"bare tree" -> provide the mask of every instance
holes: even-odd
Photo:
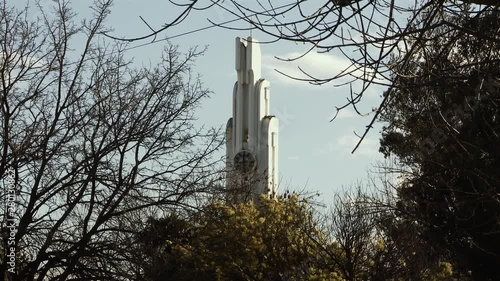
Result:
[[[404,75],[399,71],[405,68],[417,57],[426,57],[428,42],[439,36],[444,36],[443,45],[452,46],[461,38],[478,37],[487,45],[500,40],[498,33],[492,35],[479,32],[473,27],[475,20],[490,15],[500,7],[498,1],[490,0],[421,1],[385,0],[335,0],[313,1],[297,0],[279,4],[268,1],[243,2],[234,0],[226,1],[211,0],[206,2],[231,14],[237,19],[249,23],[249,27],[237,27],[232,21],[212,22],[213,25],[225,28],[242,30],[257,29],[269,35],[273,40],[283,40],[309,44],[309,51],[296,57],[279,58],[286,61],[294,61],[312,51],[341,54],[351,63],[338,73],[332,72],[329,77],[318,77],[299,67],[302,74],[299,78],[283,73],[291,78],[317,85],[328,83],[350,86],[350,93],[345,104],[337,106],[337,112],[351,105],[359,115],[365,114],[356,107],[368,89],[374,85],[380,85],[388,88],[378,107],[373,110],[374,114],[364,133],[360,138],[360,143],[366,135],[391,97],[392,90],[397,87],[397,80]],[[473,67],[483,65],[488,58],[466,64],[461,67]],[[159,32],[153,29],[151,34],[125,40],[136,40],[155,37]],[[195,1],[182,1],[173,3],[182,7],[187,7]],[[358,87],[352,87],[355,81],[362,82]]]
[[[397,219],[399,208],[395,204],[390,185],[384,180],[364,185],[353,186],[348,190],[335,195],[330,211],[324,218],[323,231],[326,235],[322,240],[316,240],[320,250],[315,254],[319,257],[318,262],[318,268],[325,268],[332,272],[336,272],[338,277],[348,280],[454,280],[456,279],[438,279],[440,275],[449,276],[441,271],[440,262],[449,262],[444,255],[430,254],[432,248],[419,238],[418,231],[418,224],[409,223]],[[383,188],[381,190],[379,184],[383,184]]]
[[[219,131],[211,129],[198,129],[194,127],[194,110],[209,93],[191,72],[192,61],[204,51],[192,48],[183,56],[176,46],[167,45],[158,64],[148,68],[135,68],[125,58],[126,44],[109,43],[100,34],[107,31],[104,22],[111,6],[111,0],[96,0],[93,6],[93,19],[78,23],[68,1],[54,1],[52,13],[38,7],[41,18],[31,21],[30,7],[20,10],[11,7],[3,0],[0,9],[0,67],[1,107],[0,174],[4,187],[13,189],[1,193],[2,204],[10,203],[13,208],[0,208],[2,220],[2,251],[6,255],[13,251],[15,258],[14,267],[5,256],[1,260],[2,280],[127,280],[133,278],[133,264],[129,261],[131,236],[137,231],[137,224],[145,221],[147,216],[154,216],[191,204],[195,195],[208,191],[213,170],[212,153],[220,146]]]
[[[357,280],[366,278],[366,268],[368,263],[370,247],[375,239],[374,235],[376,230],[375,219],[375,215],[363,208],[363,202],[366,202],[366,195],[362,194],[359,188],[356,193],[347,192],[336,195],[328,217],[328,231],[330,243],[325,243],[325,253],[330,257],[331,265],[339,271],[346,280]]]

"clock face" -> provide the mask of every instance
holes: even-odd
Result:
[[[247,150],[242,150],[235,155],[234,160],[234,165],[235,169],[241,172],[247,173],[255,169],[256,165],[256,159],[252,152],[251,152]]]

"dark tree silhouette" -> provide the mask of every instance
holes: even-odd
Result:
[[[457,36],[463,32],[447,25],[423,34],[428,39],[425,48],[408,63],[395,66],[399,77],[390,94],[381,118],[389,124],[382,131],[381,150],[386,156],[393,155],[397,156],[402,166],[410,167],[412,172],[403,182],[398,192],[401,217],[410,222],[418,222],[420,237],[450,257],[464,271],[470,270],[474,280],[499,280],[500,272],[496,265],[500,263],[500,201],[498,196],[500,188],[499,166],[500,160],[500,136],[499,113],[500,91],[500,50],[498,41],[489,41],[482,38],[499,38],[500,22],[497,9],[485,10],[481,16],[466,20],[459,16],[447,18],[450,23],[460,22],[465,24],[471,32],[482,36]]]

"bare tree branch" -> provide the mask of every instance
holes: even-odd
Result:
[[[0,9],[0,101],[1,109],[0,176],[3,180],[7,174],[15,174],[15,214],[0,207],[2,222],[2,253],[8,252],[8,222],[11,218],[16,222],[15,247],[16,265],[14,274],[8,273],[6,259],[1,260],[2,277],[11,280],[115,280],[132,279],[130,237],[139,230],[135,226],[149,217],[180,209],[185,209],[196,204],[197,197],[209,192],[215,172],[213,154],[222,144],[219,129],[196,128],[194,110],[210,93],[191,71],[193,60],[205,52],[194,47],[184,55],[174,46],[167,44],[159,63],[148,69],[135,69],[124,57],[126,45],[103,40],[97,36],[106,31],[104,23],[111,6],[111,0],[97,0],[94,6],[94,18],[81,25],[76,24],[68,1],[54,2],[55,12],[47,12],[41,6],[42,20],[31,22],[28,15],[29,8],[19,11],[4,4]],[[78,56],[74,56],[74,45],[83,34],[86,38]],[[6,202],[7,194],[2,192],[0,199]]]

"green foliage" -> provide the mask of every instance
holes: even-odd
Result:
[[[344,200],[339,202],[335,214],[340,220],[329,217],[320,218],[307,200],[302,200],[297,196],[293,195],[288,198],[280,198],[273,200],[262,197],[257,205],[251,202],[229,205],[218,202],[210,204],[198,212],[184,218],[172,215],[163,219],[149,221],[148,226],[138,238],[141,247],[140,252],[146,253],[141,264],[144,273],[140,279],[160,281],[171,280],[212,280],[216,281],[235,280],[298,280],[321,281],[370,280],[455,280],[450,263],[435,264],[422,262],[423,254],[419,252],[421,244],[416,242],[411,232],[400,232],[399,240],[394,240],[382,223],[366,212],[365,206]],[[404,228],[398,227],[399,232]]]
[[[149,259],[161,262],[148,264],[144,278],[151,280],[336,280],[327,278],[332,273],[314,267],[319,246],[317,242],[321,239],[322,234],[315,225],[314,213],[308,204],[295,195],[287,199],[282,198],[275,200],[262,198],[256,206],[253,202],[228,205],[218,202],[210,204],[201,211],[182,221],[172,217],[156,221],[151,221],[140,240],[142,247],[155,257]],[[163,240],[163,245],[157,243]]]
[[[290,198],[274,200],[262,197],[258,205],[251,202],[230,206],[219,203],[212,204],[205,209],[203,214],[196,222],[197,226],[198,240],[196,244],[196,254],[203,262],[203,270],[209,272],[219,280],[277,280],[295,278],[307,280],[310,274],[309,263],[313,260],[316,249],[314,239],[318,239],[320,232],[315,228],[313,214],[306,204],[300,201],[296,195]]]

